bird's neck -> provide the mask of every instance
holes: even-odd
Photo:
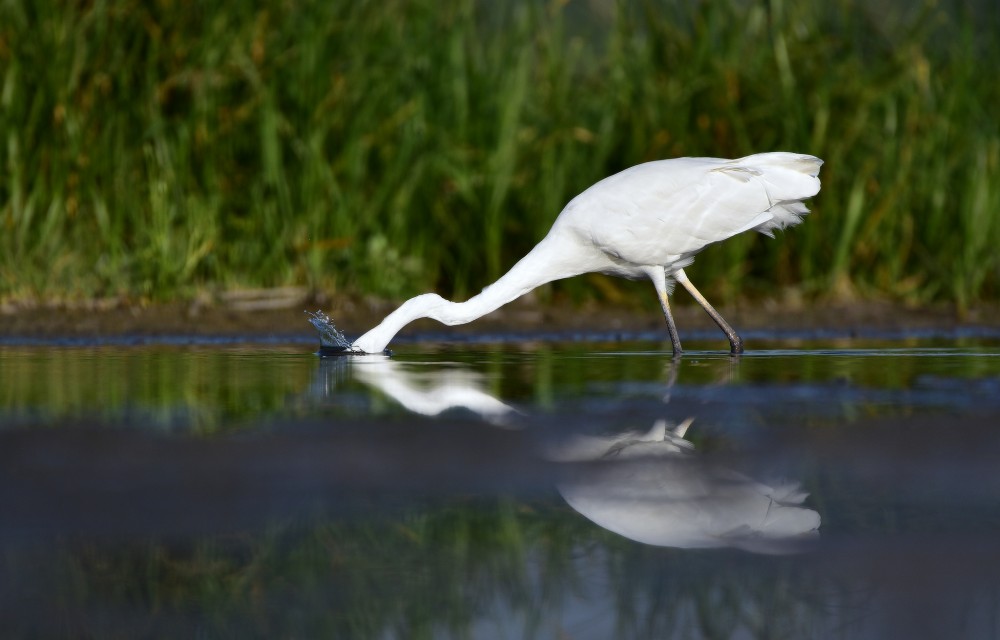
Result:
[[[427,316],[445,324],[452,325],[468,323],[493,311],[534,289],[553,280],[577,274],[562,273],[559,269],[559,243],[550,237],[546,237],[499,279],[485,288],[478,294],[463,302],[447,302],[433,310]]]
[[[389,315],[377,326],[354,342],[355,346],[368,353],[382,352],[399,330],[416,319],[427,317],[448,325],[454,325],[468,323],[493,311],[542,284],[582,273],[572,265],[580,263],[571,259],[572,244],[561,240],[559,236],[551,233],[504,275],[477,295],[464,302],[451,302],[432,294],[426,294],[410,299]]]

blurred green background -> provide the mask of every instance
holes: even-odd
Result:
[[[775,240],[748,234],[707,250],[690,270],[693,280],[723,303],[792,286],[808,298],[865,296],[919,303],[944,300],[962,308],[1000,295],[1000,81],[1000,10],[994,2],[746,1],[527,1],[443,0],[199,2],[182,0],[0,1],[0,300],[111,297],[160,301],[232,288],[298,285],[331,295],[371,295],[394,299],[430,289],[461,298],[488,284],[541,238],[568,199],[604,176],[640,162],[682,155],[740,156],[774,149],[811,153],[824,158],[823,188],[806,223]],[[615,286],[582,278],[545,289],[543,296],[614,298]]]

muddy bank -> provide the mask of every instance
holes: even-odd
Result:
[[[369,329],[396,306],[392,303],[346,299],[334,301],[313,298],[308,295],[269,290],[234,294],[211,301],[138,304],[125,301],[98,301],[70,304],[5,304],[0,311],[0,337],[74,337],[186,335],[258,335],[300,337],[314,334],[303,311],[324,309],[350,337]],[[982,305],[961,316],[950,306],[911,308],[887,302],[867,301],[851,303],[789,304],[765,301],[721,307],[720,311],[739,331],[824,331],[849,335],[856,331],[922,332],[935,329],[944,332],[980,327],[1000,329],[1000,304]],[[573,331],[624,332],[664,329],[663,317],[653,303],[621,305],[575,304],[566,303],[540,304],[530,299],[516,301],[471,324],[449,328],[427,319],[415,322],[400,334],[429,333],[462,336],[501,332],[516,333]],[[674,311],[680,332],[711,330],[714,326],[703,310],[693,304],[674,303]]]

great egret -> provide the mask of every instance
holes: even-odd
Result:
[[[687,278],[683,268],[691,264],[696,254],[707,246],[752,229],[771,236],[774,230],[797,224],[808,211],[802,201],[819,192],[818,172],[823,161],[810,155],[776,152],[753,155],[734,160],[711,158],[680,158],[643,163],[601,180],[573,199],[561,212],[548,234],[501,278],[465,302],[455,303],[430,292],[410,299],[345,349],[353,352],[380,353],[403,326],[425,316],[450,326],[471,322],[543,284],[589,272],[598,272],[636,280],[649,277],[658,295],[675,355],[683,351],[667,299],[676,280],[695,298],[728,337],[733,355],[744,351],[741,338]]]

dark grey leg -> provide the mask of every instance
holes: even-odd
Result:
[[[735,355],[743,353],[744,349],[742,339],[734,330],[706,299],[694,286],[687,277],[683,270],[683,268],[674,273],[675,279],[694,297],[726,335],[729,340],[731,347],[731,354]]]
[[[665,270],[661,267],[650,267],[647,272],[657,292],[659,301],[665,318],[672,345],[673,353],[674,357],[682,355],[682,348],[674,319],[670,310],[668,295],[666,284],[666,277]]]

